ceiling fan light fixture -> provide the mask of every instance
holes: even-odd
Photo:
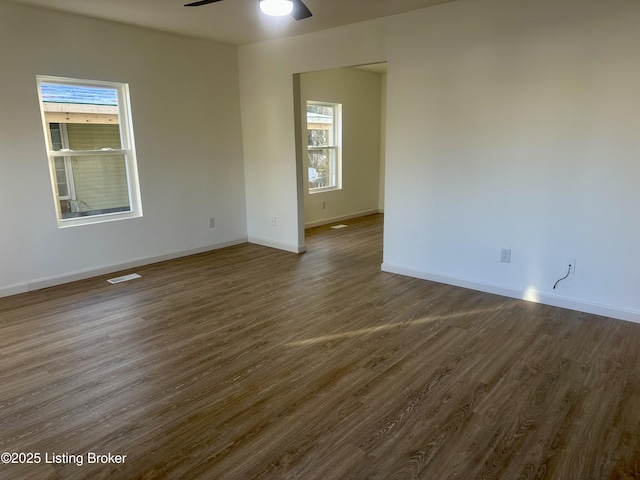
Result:
[[[259,3],[261,11],[267,15],[274,16],[285,16],[291,14],[293,7],[293,2],[290,0],[260,0],[260,3]]]

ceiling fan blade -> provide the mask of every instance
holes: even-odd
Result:
[[[199,6],[208,4],[220,1],[222,0],[201,0],[191,3],[186,4],[183,6],[189,6],[187,7],[195,6]]]
[[[311,12],[303,2],[302,0],[293,0],[293,10],[291,14],[296,20],[301,20],[312,16]]]

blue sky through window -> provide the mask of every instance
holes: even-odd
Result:
[[[115,89],[107,88],[76,86],[46,83],[41,83],[41,91],[43,103],[68,103],[77,104],[100,105],[117,106],[117,92]]]

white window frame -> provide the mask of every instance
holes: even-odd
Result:
[[[52,189],[57,218],[58,227],[62,228],[125,219],[142,217],[142,208],[138,174],[128,85],[124,83],[90,80],[38,75],[36,78],[38,95],[41,111],[45,144],[47,151]],[[72,151],[67,149],[63,152],[53,150],[49,126],[46,120],[41,90],[41,83],[52,83],[62,85],[81,87],[93,87],[114,89],[117,94],[118,112],[121,143],[121,149]],[[114,155],[122,155],[125,160],[125,169],[127,179],[130,211],[121,212],[103,213],[73,218],[63,218],[59,201],[64,198],[58,196],[55,163],[55,157],[65,157],[65,168],[68,168],[68,164],[73,157],[94,156],[104,156],[105,154]]]
[[[311,146],[307,145],[308,152],[325,150],[329,150],[333,152],[333,174],[332,185],[322,187],[308,188],[309,194],[313,194],[342,189],[342,104],[328,102],[307,100],[305,107],[305,120],[306,132],[308,131],[306,107],[310,105],[332,107],[334,112],[333,119],[333,137],[334,141],[332,145],[316,146]]]
[[[54,165],[56,193],[58,200],[65,200],[74,201],[76,200],[75,187],[73,176],[73,170],[71,166],[71,157],[62,155],[56,155],[54,158]],[[55,158],[62,158],[64,163],[65,177],[67,185],[68,195],[60,195],[58,190],[57,173],[55,170]],[[66,124],[62,123],[59,123],[60,134],[61,140],[62,148],[68,150],[69,146],[67,128]],[[45,126],[49,129],[49,135],[52,133],[48,125]]]

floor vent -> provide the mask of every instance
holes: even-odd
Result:
[[[131,274],[123,276],[107,280],[108,282],[112,284],[116,284],[120,283],[139,278],[142,277],[138,274]]]
[[[345,228],[349,225],[342,224],[338,224],[340,225],[335,225],[329,228],[336,229],[340,229]]]

